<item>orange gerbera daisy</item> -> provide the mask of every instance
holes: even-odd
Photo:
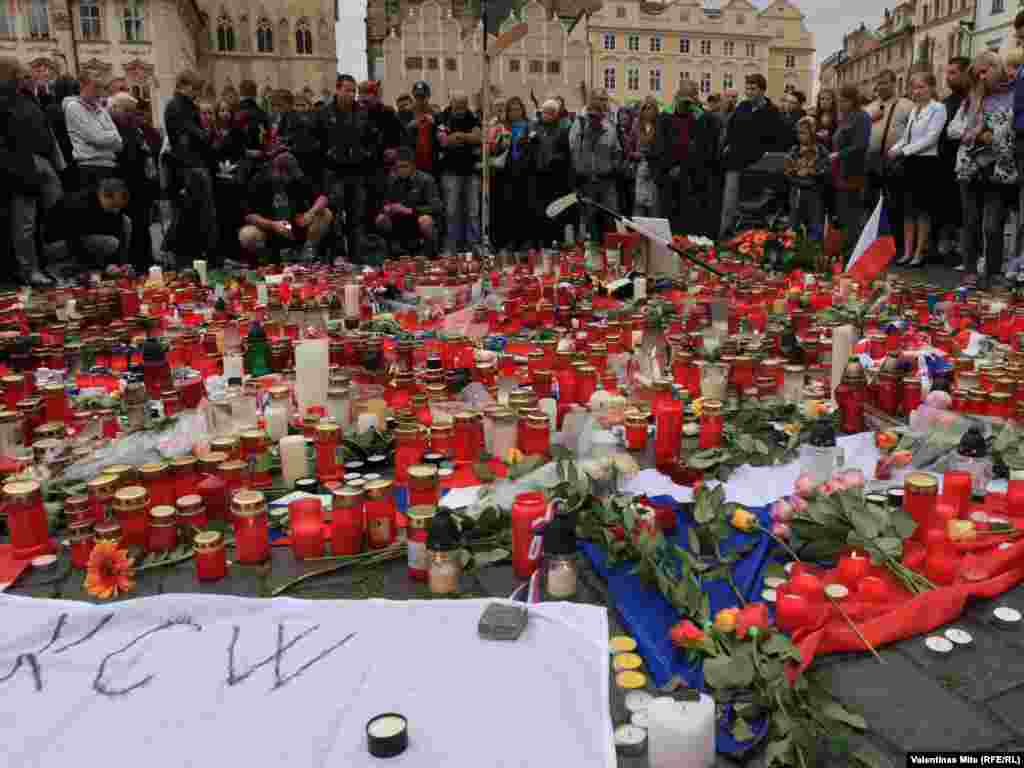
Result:
[[[107,599],[132,590],[135,585],[133,567],[126,551],[118,548],[114,542],[102,541],[96,543],[90,556],[84,586],[89,594],[102,599]]]

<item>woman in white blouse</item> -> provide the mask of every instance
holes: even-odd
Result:
[[[921,266],[926,260],[932,212],[935,208],[936,179],[941,171],[938,156],[938,142],[946,122],[946,110],[944,105],[935,99],[936,79],[929,71],[912,74],[910,85],[914,108],[909,117],[903,136],[890,150],[889,155],[891,160],[902,162],[905,194],[904,209],[904,255],[895,263],[914,267]]]

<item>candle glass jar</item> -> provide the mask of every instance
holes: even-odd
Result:
[[[363,551],[365,528],[363,491],[358,488],[344,486],[332,491],[332,525],[331,530],[332,552],[334,556],[358,554]]]
[[[450,423],[443,423],[439,424],[435,422],[431,425],[430,432],[430,446],[432,451],[445,455],[446,457],[453,458],[454,454],[455,441],[454,436],[454,424]]]
[[[94,525],[95,543],[108,542],[119,548],[122,543],[122,532],[119,523],[115,520],[111,519]]]
[[[907,475],[904,482],[904,509],[914,520],[918,526],[912,537],[916,541],[924,542],[926,538],[926,532],[934,526],[935,511],[938,489],[938,483],[936,478],[929,474],[921,472],[914,472]]]
[[[224,491],[227,499],[233,499],[235,493],[245,488],[249,487],[247,482],[248,478],[248,466],[246,462],[239,460],[223,462],[218,468],[220,477],[224,487]]]
[[[320,557],[323,553],[323,516],[321,499],[313,497],[307,497],[293,501],[288,504],[291,543],[294,556],[299,560]]]
[[[597,369],[590,365],[582,365],[577,368],[576,373],[576,386],[575,401],[587,406],[597,389],[598,378]]]
[[[262,492],[255,490],[241,490],[233,495],[231,505],[235,536],[236,555],[238,563],[247,564],[261,564],[270,557],[269,524],[265,498]]]
[[[454,451],[452,457],[455,461],[470,462],[479,455],[481,447],[478,438],[475,414],[468,412],[460,412],[455,415],[454,432]]]
[[[646,450],[648,435],[648,422],[646,414],[637,411],[626,413],[625,427],[626,443],[629,450],[639,452]]]
[[[93,525],[90,520],[83,520],[70,524],[69,529],[69,551],[72,568],[83,570],[87,568],[90,557],[95,544]]]
[[[565,600],[575,596],[577,589],[578,566],[575,554],[546,554],[545,559],[545,590],[549,598],[556,600]]]
[[[226,577],[227,569],[226,547],[221,533],[212,531],[203,531],[195,535],[194,542],[197,580],[206,582],[217,581]]]
[[[86,485],[91,505],[91,518],[94,524],[102,522],[110,517],[113,498],[118,486],[117,477],[110,475],[103,474],[89,481]]]
[[[54,552],[54,547],[49,538],[49,529],[47,515],[42,499],[40,483],[30,480],[7,483],[3,488],[3,504],[7,517],[7,524],[13,558],[25,560]]]
[[[394,502],[392,481],[383,479],[371,481],[365,484],[365,514],[369,549],[381,549],[392,545],[397,538],[396,523],[397,513]]]
[[[150,463],[140,467],[141,480],[148,493],[149,502],[151,506],[166,506],[173,505],[177,497],[174,479],[170,473],[168,464],[163,463]]]
[[[409,468],[409,506],[436,506],[439,499],[437,480],[437,467],[430,465],[414,465]]]
[[[0,455],[10,458],[17,456],[25,447],[25,435],[23,419],[20,413],[10,410],[0,411]]]
[[[274,484],[271,473],[272,461],[265,432],[257,429],[244,431],[241,436],[242,447],[244,458],[248,465],[249,482],[253,488],[269,488]]]
[[[93,522],[91,514],[92,505],[88,496],[81,495],[67,496],[64,501],[64,515],[70,524],[83,521]]]
[[[226,455],[225,461],[233,461],[242,459],[242,452],[241,441],[237,436],[229,435],[224,435],[213,439],[210,443],[210,448],[212,452]]]
[[[153,506],[149,513],[149,525],[147,547],[147,551],[152,553],[173,551],[176,547],[178,542],[178,531],[176,523],[176,509],[172,506]]]
[[[805,385],[806,369],[804,366],[794,365],[788,365],[783,367],[783,377],[782,396],[784,401],[788,404],[797,405],[801,402]]]
[[[126,486],[115,493],[113,501],[113,510],[121,528],[123,544],[127,547],[135,546],[145,548],[147,544],[149,521],[148,516],[149,494],[144,486]]]
[[[677,461],[679,456],[682,431],[684,409],[682,401],[671,399],[659,401],[655,404],[654,411],[656,427],[655,440],[655,462],[657,467],[665,467],[674,465]]]
[[[458,594],[462,570],[461,551],[457,549],[442,551],[429,551],[428,587],[432,595],[451,595]]]
[[[341,428],[338,424],[329,422],[322,422],[317,425],[315,442],[316,446],[316,466],[318,479],[322,482],[340,479],[343,474],[343,465],[339,464],[338,456]]]
[[[268,438],[275,442],[286,436],[289,430],[290,410],[288,402],[290,393],[286,386],[277,386],[269,390],[270,399],[264,411],[264,417]]]
[[[344,429],[351,426],[352,418],[352,408],[351,389],[348,387],[332,387],[328,389],[328,411],[332,419]]]
[[[418,426],[403,426],[395,429],[396,448],[395,453],[395,481],[400,484],[408,482],[408,468],[419,463],[426,451],[426,442],[423,430]]]
[[[206,506],[203,497],[199,494],[188,494],[176,499],[176,523],[179,529],[179,535],[181,539],[186,541],[191,540],[195,533],[207,529],[209,522]]]
[[[724,420],[722,413],[723,407],[721,401],[704,400],[701,412],[698,445],[701,450],[720,448],[723,440]]]
[[[409,578],[415,581],[427,581],[429,568],[429,554],[427,548],[428,533],[430,524],[434,516],[434,506],[411,506],[408,511],[409,529],[407,540],[407,557]]]
[[[530,414],[522,424],[523,428],[518,436],[519,448],[524,455],[531,456],[547,456],[550,450],[550,421],[546,415]]]

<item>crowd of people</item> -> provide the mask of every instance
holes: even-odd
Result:
[[[103,84],[87,74],[40,84],[16,59],[0,59],[0,166],[8,221],[11,281],[49,286],[59,269],[86,270],[119,261],[143,270],[155,256],[150,232],[164,202],[170,212],[160,251],[172,260],[251,261],[261,256],[307,259],[342,257],[353,263],[369,263],[401,253],[542,247],[569,237],[600,239],[611,223],[595,208],[570,209],[554,220],[545,215],[549,204],[572,190],[625,214],[667,218],[674,232],[723,238],[736,234],[748,171],[772,152],[781,160],[784,221],[812,240],[822,240],[830,227],[843,232],[851,245],[881,195],[898,244],[899,264],[919,267],[931,258],[978,274],[979,283],[1024,272],[1019,253],[1004,259],[1006,217],[1024,205],[1024,143],[1015,140],[1024,129],[1024,51],[1015,48],[1005,59],[990,51],[950,61],[945,75],[949,96],[939,102],[935,77],[924,71],[911,74],[907,95],[897,93],[894,72],[880,73],[868,103],[855,85],[820,92],[812,105],[801,92],[786,93],[777,106],[767,95],[764,76],[746,76],[744,98],[731,91],[701,100],[696,83],[682,80],[668,109],[650,97],[637,106],[615,106],[601,88],[589,92],[584,110],[570,114],[562,97],[495,99],[486,116],[474,109],[467,94],[454,93],[445,107],[432,103],[430,84],[422,80],[387,106],[377,83],[339,74],[333,98],[315,103],[307,92],[276,91],[265,104],[251,80],[240,83],[237,100],[201,101],[201,80],[192,72],[182,72],[164,112],[162,132],[152,125],[151,107],[132,96],[123,80]],[[491,186],[489,227],[481,227],[481,182],[486,174]],[[1024,12],[1015,20],[1019,39],[1024,40]]]

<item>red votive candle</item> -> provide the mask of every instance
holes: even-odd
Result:
[[[533,491],[517,495],[514,501],[512,509],[512,560],[514,573],[519,578],[524,580],[531,577],[537,565],[537,561],[530,558],[529,554],[530,546],[534,535],[532,526],[535,520],[544,516],[547,508],[547,500],[541,492]]]
[[[215,581],[225,578],[227,571],[227,565],[226,550],[222,535],[218,532],[213,530],[199,532],[194,539],[196,570],[198,581]]]
[[[147,551],[152,553],[172,551],[177,546],[178,538],[178,532],[176,522],[176,508],[171,506],[153,506],[149,513],[149,523]]]
[[[837,570],[839,579],[848,587],[852,588],[864,577],[870,572],[871,566],[870,558],[863,552],[859,550],[851,550],[850,552],[841,556],[838,562]]]
[[[679,456],[683,422],[683,402],[672,399],[667,399],[656,402],[654,410],[656,424],[655,447],[655,462],[657,467],[671,466],[675,464]]]
[[[174,489],[174,498],[177,499],[194,493],[199,479],[198,474],[198,460],[193,456],[182,456],[174,459],[170,462],[170,466]]]
[[[380,549],[388,547],[395,541],[397,534],[397,511],[395,507],[393,496],[393,484],[391,480],[380,479],[368,482],[365,486],[365,514],[368,537],[368,545],[370,549]]]
[[[924,541],[924,534],[929,528],[934,526],[935,507],[937,498],[938,484],[937,479],[932,475],[921,472],[915,472],[907,475],[904,486],[904,509],[912,516],[918,527],[913,536],[915,540]]]
[[[102,474],[87,482],[87,490],[91,506],[91,520],[95,523],[101,523],[109,517],[114,495],[117,489],[118,481],[114,475]]]
[[[190,540],[194,533],[206,529],[209,523],[209,518],[203,497],[198,494],[187,494],[176,500],[176,521],[180,534],[184,540]]]
[[[722,402],[714,400],[708,400],[703,403],[701,414],[698,447],[702,450],[720,448],[723,440],[724,420],[722,413]]]
[[[525,421],[520,423],[521,427],[519,434],[519,448],[525,456],[546,456],[550,449],[550,421],[546,415],[529,415]]]
[[[802,595],[790,592],[784,592],[780,589],[775,606],[776,624],[782,631],[790,634],[796,630],[808,624],[812,617],[812,610],[809,601]]]
[[[81,570],[86,570],[90,556],[95,544],[95,539],[91,520],[84,520],[73,523],[69,526],[69,548],[72,567]]]
[[[480,452],[481,446],[478,440],[479,433],[476,427],[476,415],[467,411],[455,414],[453,456],[454,461],[471,462]]]
[[[248,463],[248,470],[251,481],[251,488],[267,488],[272,486],[273,482],[271,474],[267,435],[261,430],[249,430],[241,434],[242,449],[245,459]]]
[[[430,465],[415,465],[409,468],[409,478],[408,482],[409,494],[409,506],[436,506],[439,498],[437,467]]]
[[[122,536],[122,542],[125,547],[136,546],[144,548],[147,546],[149,521],[148,515],[149,501],[149,495],[145,487],[133,485],[119,489],[114,495],[113,504],[114,513],[121,528]]]
[[[363,493],[361,489],[345,486],[332,491],[332,523],[331,530],[332,552],[335,556],[357,554],[363,551],[365,528]]]
[[[266,561],[270,554],[269,529],[266,502],[263,493],[255,490],[241,490],[234,494],[231,506],[235,533],[237,562],[244,564],[259,564]]]
[[[408,556],[408,572],[409,578],[415,581],[426,581],[428,576],[429,560],[427,545],[429,526],[434,516],[435,507],[429,506],[413,506],[408,509],[409,527],[407,542]]]
[[[149,502],[151,506],[173,506],[177,497],[175,491],[176,490],[174,480],[170,473],[168,464],[162,463],[150,463],[140,467],[142,482],[149,494]]]
[[[645,451],[648,437],[648,427],[647,418],[645,414],[637,412],[627,414],[625,424],[626,440],[627,446],[630,451]]]
[[[944,472],[943,479],[943,488],[942,495],[945,502],[953,506],[958,517],[962,519],[966,517],[972,494],[972,477],[970,473],[965,471],[952,470]],[[1024,493],[1024,483],[1017,482],[1021,492]],[[1014,488],[1014,480],[1010,479],[1009,488]],[[1020,514],[1024,516],[1024,506]],[[1024,505],[1024,497],[1020,501]]]
[[[318,479],[323,482],[339,479],[343,473],[343,465],[338,464],[338,448],[341,430],[340,425],[329,422],[323,422],[317,425],[315,434],[316,454],[316,469]]]
[[[291,501],[288,506],[290,525],[290,533],[293,552],[297,559],[305,559],[319,557],[323,555],[323,545],[322,504],[320,498],[306,498]]]

